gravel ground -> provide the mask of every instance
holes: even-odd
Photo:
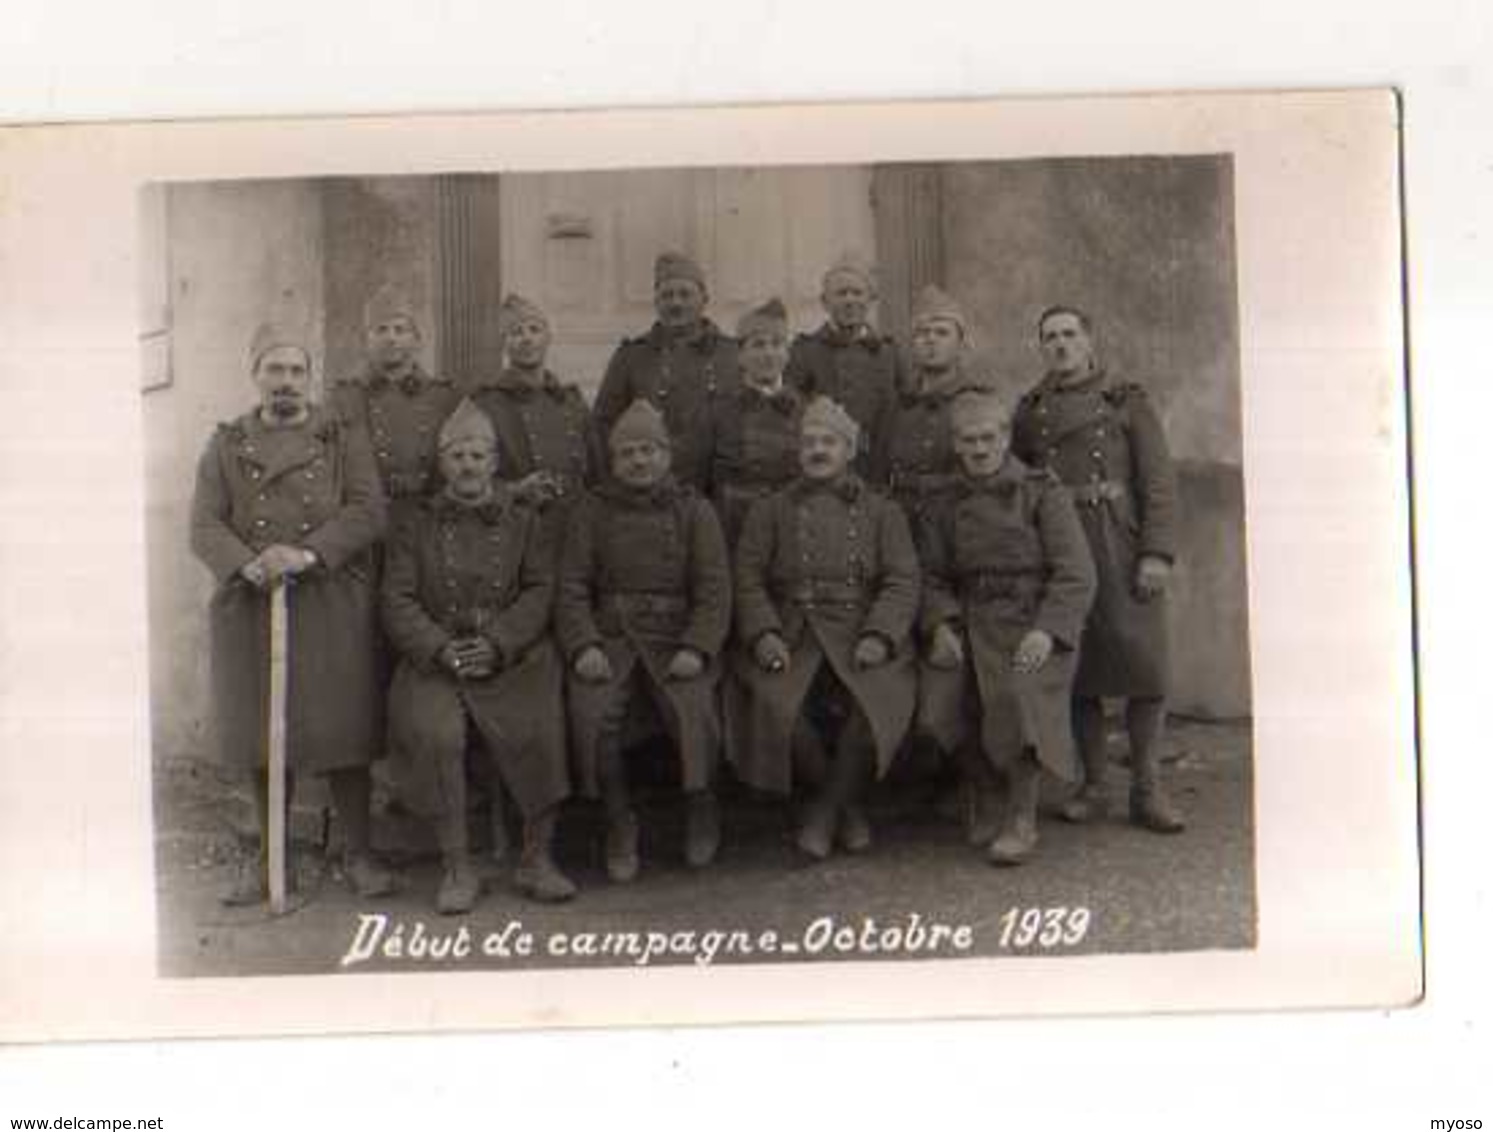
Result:
[[[1038,858],[1020,869],[994,869],[963,841],[955,794],[930,778],[882,784],[872,804],[877,843],[870,853],[809,866],[797,861],[783,804],[731,793],[725,811],[726,844],[715,867],[696,873],[682,863],[680,810],[663,790],[643,797],[644,871],[632,886],[609,886],[600,866],[599,814],[574,805],[561,826],[560,860],[583,890],[576,901],[559,907],[534,905],[513,892],[505,867],[491,867],[488,890],[471,916],[443,919],[432,910],[440,869],[423,826],[382,808],[374,827],[378,847],[403,875],[403,891],[386,899],[359,902],[319,851],[326,833],[316,792],[309,791],[292,824],[300,852],[300,895],[291,913],[272,919],[264,908],[224,909],[216,898],[230,877],[248,810],[244,798],[205,763],[184,760],[160,764],[156,774],[157,864],[161,972],[172,977],[337,972],[362,928],[368,944],[375,924],[384,928],[370,956],[349,970],[533,966],[701,962],[707,950],[713,963],[865,959],[868,940],[878,959],[960,955],[1122,953],[1252,947],[1256,937],[1250,736],[1248,723],[1208,724],[1176,720],[1169,732],[1167,758],[1175,796],[1190,819],[1181,836],[1158,836],[1128,825],[1119,810],[1103,823],[1079,828],[1045,816]],[[534,938],[532,954],[482,955],[482,943],[512,945],[524,931]],[[1127,780],[1123,739],[1113,738],[1114,797],[1123,800]],[[458,948],[463,927],[475,954],[432,960],[428,944]],[[405,954],[391,960],[384,949],[397,937]],[[768,951],[763,932],[779,936]]]

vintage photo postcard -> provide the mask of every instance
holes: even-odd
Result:
[[[1398,113],[1388,91],[59,127],[0,134],[0,280],[3,284],[4,747],[0,755],[0,1034],[5,1040],[1409,1005],[1421,989]]]

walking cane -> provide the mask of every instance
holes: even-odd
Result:
[[[272,585],[270,593],[270,628],[268,730],[268,870],[270,909],[273,915],[283,915],[288,908],[286,867],[287,847],[286,812],[287,778],[286,755],[286,714],[288,675],[288,581],[283,580]]]

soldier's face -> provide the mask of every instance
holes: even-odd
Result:
[[[777,329],[755,331],[742,341],[739,350],[739,362],[744,378],[755,388],[768,388],[777,385],[786,366],[788,355],[788,344],[786,334]]]
[[[947,370],[956,362],[963,345],[963,333],[958,323],[949,318],[930,318],[920,320],[914,325],[911,336],[910,351],[913,363],[920,368],[935,371]]]
[[[642,488],[651,487],[663,479],[670,469],[671,456],[669,448],[652,440],[634,440],[612,445],[613,472],[617,479],[628,486]]]
[[[405,316],[394,316],[378,322],[368,328],[366,343],[369,355],[374,364],[381,368],[400,368],[413,361],[420,344],[419,330],[413,320]]]
[[[519,368],[532,369],[543,365],[551,339],[551,333],[547,323],[537,319],[525,319],[512,327],[508,334],[506,346],[510,362]]]
[[[844,473],[853,455],[852,445],[841,434],[825,428],[806,425],[801,432],[800,459],[801,468],[805,477],[815,480],[834,479]]]
[[[1049,372],[1058,375],[1071,375],[1087,371],[1091,366],[1093,350],[1089,335],[1078,316],[1067,312],[1059,312],[1047,317],[1039,331],[1040,346]]]
[[[953,442],[955,452],[969,476],[979,478],[994,474],[999,468],[1009,447],[1010,435],[1009,423],[995,418],[958,424],[955,428]]]
[[[481,498],[488,490],[497,469],[497,461],[492,445],[480,439],[464,439],[456,441],[442,449],[439,455],[439,464],[442,475],[454,494],[462,498]]]
[[[852,330],[866,324],[870,306],[875,297],[870,287],[856,275],[848,273],[833,273],[827,278],[821,298],[823,304],[833,323],[842,328]]]
[[[701,319],[706,305],[706,291],[692,279],[665,279],[655,288],[655,308],[660,322],[666,327],[672,329],[683,329],[691,327]]]
[[[297,419],[308,407],[311,381],[308,357],[301,348],[293,346],[276,346],[262,354],[252,375],[264,408],[271,416],[281,420]]]

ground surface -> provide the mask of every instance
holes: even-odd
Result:
[[[567,964],[631,964],[645,951],[650,964],[699,962],[710,931],[742,933],[715,941],[714,963],[762,961],[761,932],[778,932],[775,962],[872,957],[839,950],[824,924],[897,948],[873,957],[1167,951],[1251,947],[1255,938],[1251,764],[1248,725],[1175,722],[1168,738],[1169,781],[1191,824],[1179,837],[1150,834],[1125,823],[1122,804],[1101,824],[1077,827],[1044,815],[1038,858],[1020,869],[994,869],[964,843],[953,794],[926,780],[882,786],[872,808],[877,843],[869,854],[805,866],[795,856],[784,806],[732,793],[726,809],[726,844],[715,867],[695,873],[681,861],[679,808],[662,792],[644,805],[644,872],[632,886],[609,886],[601,869],[597,813],[576,805],[561,828],[560,860],[583,890],[575,902],[558,907],[534,905],[513,893],[505,869],[494,869],[488,892],[470,917],[435,916],[432,898],[441,873],[422,826],[397,814],[380,814],[374,835],[384,854],[399,865],[406,887],[392,898],[360,902],[315,848],[324,833],[316,802],[298,812],[294,831],[303,846],[298,907],[276,919],[262,908],[224,909],[216,898],[230,877],[247,807],[207,764],[182,761],[159,765],[155,776],[161,973],[180,977],[338,971],[362,924],[383,923],[379,946],[356,969],[428,969],[441,963],[408,958],[412,938],[454,941],[465,925],[477,951],[461,965],[491,968]],[[482,956],[481,943],[516,921],[536,939],[531,956]],[[945,939],[937,952],[910,950],[918,925],[968,926],[968,951]],[[1049,950],[1022,928],[1021,912],[1031,908],[1068,910],[1045,921],[1059,937]],[[1123,742],[1115,739],[1113,795],[1122,802],[1128,780]],[[385,949],[399,926],[405,954],[392,960]],[[547,956],[550,946],[598,954]],[[1073,909],[1089,910],[1081,929]]]

